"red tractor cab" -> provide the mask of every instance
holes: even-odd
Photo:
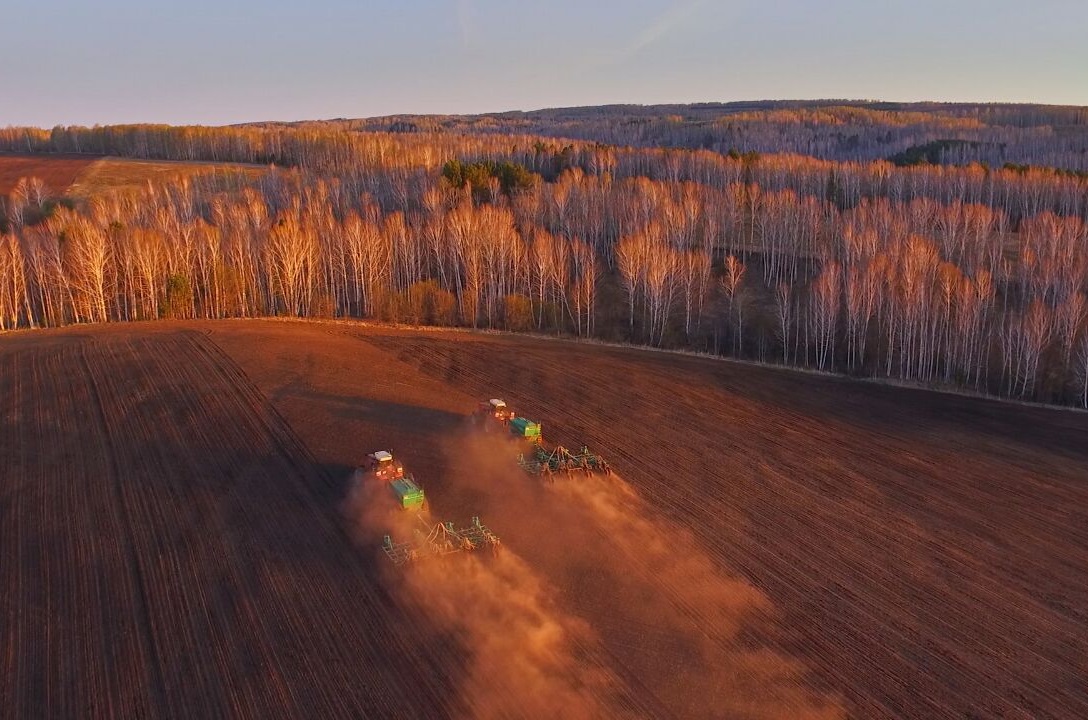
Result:
[[[474,414],[478,424],[482,426],[485,430],[490,430],[492,426],[491,423],[496,423],[504,427],[514,416],[513,411],[509,409],[504,401],[500,399],[491,399],[486,401],[480,402]]]
[[[390,482],[404,477],[403,465],[396,461],[391,452],[382,450],[368,454],[363,464],[363,470],[368,473],[372,473],[376,479]]]

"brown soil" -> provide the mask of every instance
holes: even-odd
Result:
[[[42,179],[49,191],[55,195],[63,195],[86,169],[98,160],[98,156],[84,155],[14,155],[0,154],[0,195],[7,195],[21,178],[37,177]]]
[[[155,161],[73,154],[44,154],[18,155],[0,154],[0,196],[9,193],[21,177],[40,177],[52,196],[68,195],[78,199],[85,199],[104,192],[139,190],[147,187],[148,183],[158,183],[179,177],[211,173],[237,173],[253,177],[267,171],[267,166],[231,163]]]
[[[353,325],[229,321],[216,324],[161,324],[13,334],[0,338],[0,633],[0,705],[13,715],[472,716],[824,717],[1088,717],[1088,416],[665,354],[518,337],[373,329]],[[390,446],[427,488],[431,518],[464,522],[477,513],[505,542],[498,558],[460,558],[395,572],[376,549],[383,533],[411,521],[351,477],[364,452]],[[545,437],[569,445],[587,443],[607,456],[620,475],[540,482],[513,470],[511,443],[468,431],[464,417],[478,399],[495,396],[543,424]]]
[[[107,157],[101,159],[83,171],[69,189],[69,193],[72,197],[86,199],[103,193],[132,191],[146,189],[149,184],[157,184],[182,177],[216,173],[229,173],[252,177],[268,171],[267,166],[231,163],[164,161],[141,160],[126,158]]]

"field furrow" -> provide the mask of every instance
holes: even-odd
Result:
[[[1088,463],[1088,419],[1083,413],[1057,412],[670,355],[529,338],[258,321],[63,330],[0,337],[0,717],[564,717],[879,718],[1079,718],[1088,716]],[[430,518],[464,523],[477,514],[503,539],[504,553],[393,570],[378,549],[382,534],[405,524],[380,487],[361,494],[353,471],[364,453],[391,448],[427,490]],[[530,478],[515,468],[516,443],[471,429],[466,417],[478,400],[497,396],[542,425],[546,439],[569,446],[587,444],[607,457],[618,475]]]
[[[1054,454],[1033,447],[1071,434],[1063,428],[1049,438],[1027,432],[1003,436],[934,418],[931,409],[908,404],[924,394],[875,388],[866,423],[836,409],[834,391],[843,381],[813,380],[828,395],[821,408],[811,388],[793,398],[753,372],[764,384],[747,388],[719,364],[676,357],[689,376],[667,368],[668,356],[649,355],[643,363],[620,351],[577,349],[565,344],[517,342],[517,362],[494,362],[491,354],[508,352],[507,341],[470,339],[464,342],[385,335],[372,341],[422,371],[481,397],[499,395],[532,418],[543,420],[545,435],[562,444],[588,444],[605,454],[651,506],[692,532],[717,566],[741,574],[772,599],[780,630],[763,638],[783,653],[808,658],[817,685],[843,691],[854,714],[867,717],[956,717],[971,713],[986,716],[1072,717],[1085,710],[1088,699],[1082,676],[1088,645],[1082,623],[1088,604],[1088,578],[1075,568],[1088,565],[1084,450],[1073,444]],[[1019,409],[978,402],[997,415],[999,429]],[[960,416],[973,401],[938,397]],[[949,432],[940,436],[921,422],[931,418]],[[1078,417],[1059,413],[1053,420],[1080,422]]]

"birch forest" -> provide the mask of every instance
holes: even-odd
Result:
[[[403,120],[375,130],[336,123],[219,128],[146,126],[0,130],[0,151],[23,153],[75,153],[216,163],[209,172],[150,185],[138,192],[105,193],[76,204],[31,176],[20,180],[4,200],[0,240],[0,329],[143,320],[272,316],[342,318],[556,334],[703,352],[766,363],[966,390],[1024,400],[1088,407],[1088,178],[1080,171],[1030,164],[991,166],[967,157],[898,164],[889,159],[838,160],[827,153],[769,152],[743,148],[666,148],[520,133],[516,122],[503,131],[464,132]],[[228,162],[268,167],[257,175],[232,173]],[[939,120],[955,127],[980,121],[952,116]],[[1058,153],[1057,145],[1038,146],[1041,159]]]

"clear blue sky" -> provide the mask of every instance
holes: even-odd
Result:
[[[288,120],[412,113],[466,113],[622,102],[641,103],[813,98],[916,100],[1011,101],[1088,105],[1088,3],[1084,0],[740,0],[553,0],[533,3],[516,0],[192,0],[185,2],[134,0],[10,0],[0,5],[0,126],[142,122],[219,124],[266,119]]]

